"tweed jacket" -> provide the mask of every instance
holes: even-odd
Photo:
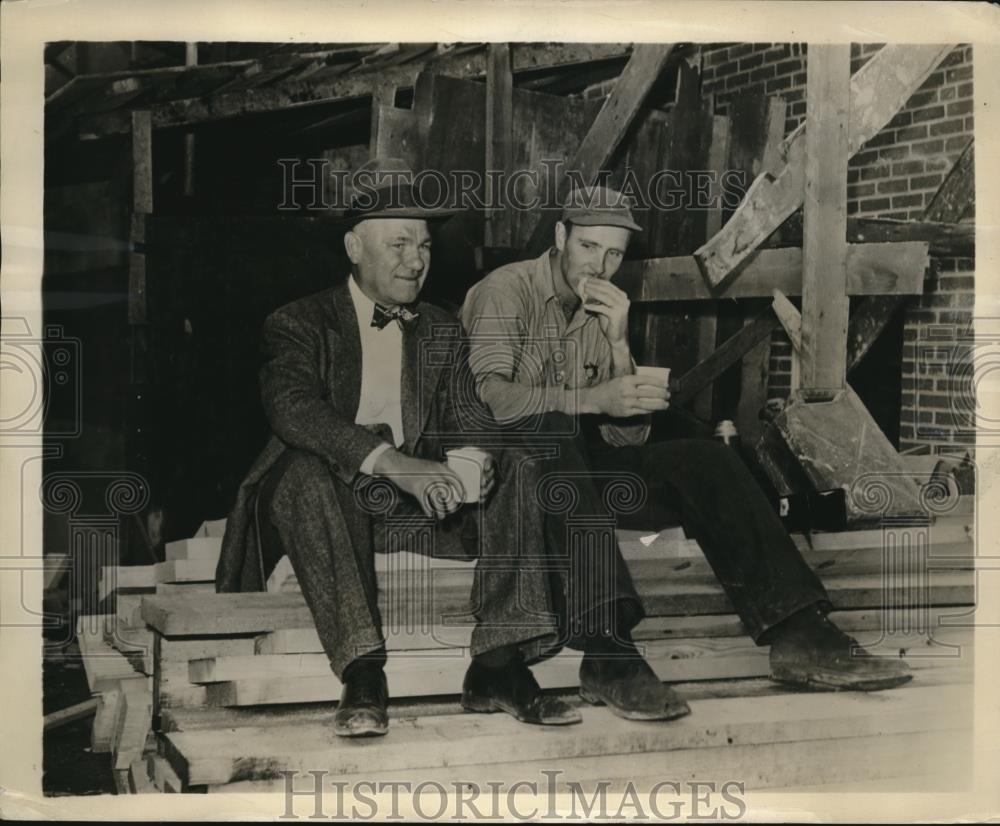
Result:
[[[255,502],[261,482],[283,452],[290,447],[307,450],[322,458],[337,478],[349,485],[358,480],[360,464],[378,444],[392,439],[386,426],[363,426],[354,423],[359,404],[361,383],[361,350],[359,324],[346,282],[282,307],[266,319],[262,335],[263,364],[260,374],[261,398],[272,435],[241,483],[227,524],[216,572],[216,590],[222,592],[263,590],[259,537],[255,523]],[[415,308],[420,316],[404,330],[401,398],[404,440],[401,450],[407,454],[441,461],[445,448],[470,443],[461,437],[462,422],[489,419],[491,415],[474,394],[456,392],[455,369],[461,358],[461,322],[433,305],[422,302]],[[467,555],[464,532],[449,532],[443,539],[447,555]],[[460,413],[462,405],[478,408]]]

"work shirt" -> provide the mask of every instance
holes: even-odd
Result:
[[[534,259],[509,264],[492,272],[468,291],[460,315],[470,341],[470,366],[476,378],[479,394],[499,422],[515,421],[523,417],[553,411],[576,411],[576,389],[595,386],[613,377],[611,344],[601,329],[599,317],[580,306],[567,322],[554,286],[553,262],[557,251],[553,248]],[[650,431],[650,416],[602,421],[599,428],[604,441],[616,446],[645,443]]]
[[[404,443],[401,401],[402,333],[399,323],[391,322],[380,329],[371,325],[375,304],[360,288],[352,275],[349,279],[349,290],[357,316],[362,356],[360,398],[355,423],[361,425],[384,423],[390,425],[396,448]],[[372,450],[359,467],[361,472],[372,475],[377,456],[393,446],[386,442]]]

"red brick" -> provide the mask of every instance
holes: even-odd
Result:
[[[901,160],[908,157],[910,152],[909,146],[905,145],[897,145],[882,148],[878,150],[878,155],[881,160]]]
[[[974,132],[974,116],[969,116],[965,118],[964,124],[966,131],[971,133]]]
[[[906,103],[906,107],[910,109],[917,109],[925,106],[930,103],[936,102],[938,92],[935,88],[923,91],[919,91],[913,94]]]
[[[941,183],[944,176],[940,173],[915,177],[910,180],[910,185],[911,189],[936,189]]]
[[[958,87],[957,94],[959,98],[973,97],[973,84],[972,82],[960,84]]]
[[[729,59],[728,47],[723,47],[704,52],[704,58],[706,65],[713,66],[717,66],[725,62]]]
[[[802,64],[800,59],[792,59],[781,62],[776,65],[776,74],[780,76],[781,75],[792,73],[801,69]]]
[[[755,44],[749,43],[740,43],[730,47],[729,52],[730,57],[735,58],[741,57],[750,54],[753,50]]]
[[[931,123],[929,133],[932,136],[951,134],[963,130],[963,119],[956,119],[932,124]]]
[[[927,137],[928,133],[928,128],[924,125],[919,126],[914,126],[898,130],[897,138],[899,142],[904,142],[921,140]]]
[[[894,178],[878,182],[878,193],[899,193],[908,191],[908,180],[900,178]]]
[[[874,179],[888,177],[890,173],[890,166],[887,164],[877,164],[879,165],[870,166],[860,169],[861,180],[872,180]]]
[[[848,197],[852,199],[856,199],[869,196],[875,194],[875,183],[865,183],[867,184],[848,185]]]
[[[940,153],[944,150],[944,141],[939,139],[913,144],[911,146],[911,150],[914,155],[928,155]]]
[[[727,80],[726,86],[727,90],[732,89],[746,83],[749,79],[749,73],[740,73],[735,75],[730,76]]]
[[[922,205],[923,199],[921,194],[908,194],[906,195],[902,195],[892,198],[892,205],[893,209],[904,207],[909,207]]]
[[[877,198],[863,201],[859,204],[861,209],[867,212],[873,212],[881,210],[887,210],[890,206],[890,198]]]
[[[949,104],[947,107],[947,114],[950,118],[952,116],[968,114],[973,112],[973,101],[969,98]]]
[[[945,114],[945,107],[941,105],[919,109],[913,112],[913,123],[921,123],[942,118]]]
[[[963,151],[968,143],[970,135],[962,135],[947,139],[945,145],[945,149],[950,152],[956,152]],[[952,164],[948,164],[949,168]]]
[[[869,150],[867,149],[854,155],[849,161],[849,166],[863,166],[875,161],[879,157],[880,151],[873,149]]]
[[[910,160],[898,163],[892,165],[892,175],[897,176],[907,176],[924,172],[924,161],[917,159],[915,160]]]
[[[975,289],[975,275],[965,275],[957,276],[948,276],[940,278],[939,285],[939,289],[950,291],[968,290],[970,291]]]
[[[946,80],[950,83],[957,80],[970,80],[972,77],[972,66],[963,66],[958,68],[948,69],[946,73]]]
[[[786,77],[781,78],[776,78],[767,82],[766,85],[766,91],[768,94],[788,88],[791,82],[790,78]]]
[[[950,86],[945,86],[940,88],[939,93],[939,99],[942,101],[947,101],[955,98],[958,86],[952,85]]]
[[[739,60],[739,70],[749,70],[757,67],[763,64],[764,59],[762,54],[758,54],[754,55],[750,55]]]
[[[775,62],[788,58],[791,53],[790,46],[786,43],[781,44],[768,48],[764,55],[765,61],[770,62]]]
[[[807,75],[803,72],[794,76],[793,83],[800,86],[805,86],[806,82]]]
[[[847,214],[852,215],[856,214],[859,210],[859,205],[857,201],[849,200],[847,203]]]
[[[869,148],[887,146],[897,142],[897,135],[901,135],[904,130],[897,131],[888,129],[884,129],[876,135],[864,145]],[[903,140],[900,136],[898,139],[901,141]]]
[[[750,74],[750,79],[754,82],[767,80],[775,76],[775,68],[772,64],[771,66],[766,65],[754,70]]]

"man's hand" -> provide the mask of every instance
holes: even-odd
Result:
[[[585,287],[586,300],[584,304],[584,310],[600,315],[600,323],[602,331],[613,347],[627,346],[629,300],[625,292],[608,281],[595,277],[587,279]]]
[[[668,409],[670,394],[666,382],[651,376],[625,375],[610,379],[581,393],[580,413],[601,413],[615,417],[630,417]]]
[[[414,497],[426,515],[440,520],[457,511],[464,502],[465,492],[460,479],[445,463],[432,461],[409,456],[395,449],[387,449],[377,459],[373,469],[376,476],[387,478],[403,491]]]

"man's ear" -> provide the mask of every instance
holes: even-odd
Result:
[[[568,234],[567,226],[562,221],[558,221],[555,226],[555,246],[560,252],[564,251]]]
[[[354,264],[358,264],[362,256],[363,248],[363,242],[360,236],[355,231],[351,230],[344,235],[344,244],[346,252],[350,260]]]

